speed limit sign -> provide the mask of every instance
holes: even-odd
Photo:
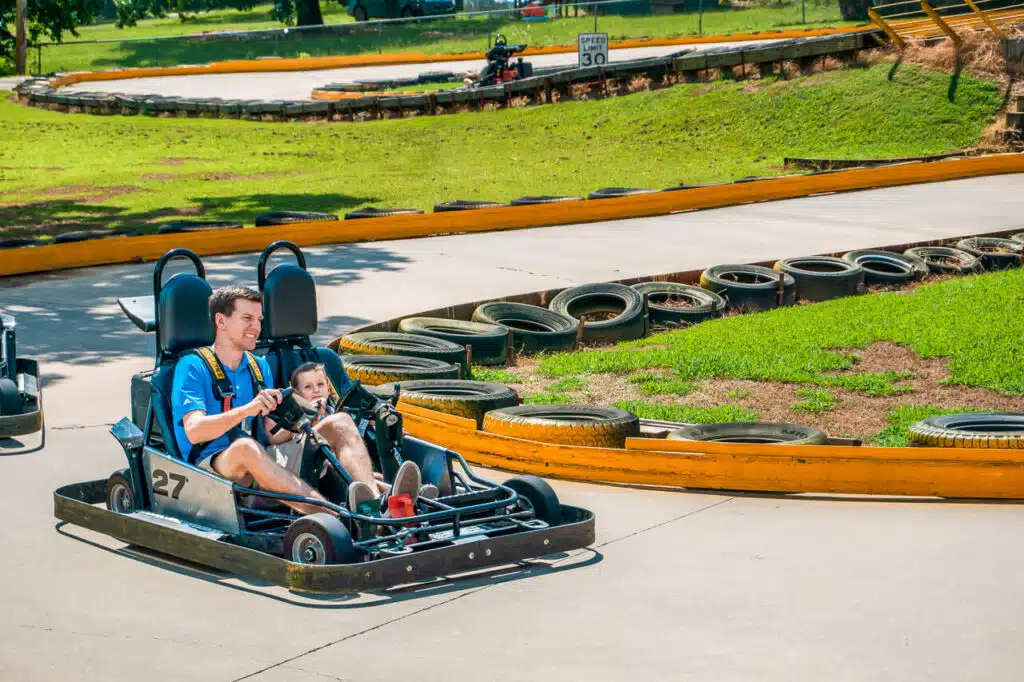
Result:
[[[582,33],[578,35],[578,43],[579,67],[602,66],[608,63],[608,33]]]

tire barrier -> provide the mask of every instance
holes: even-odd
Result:
[[[577,286],[562,291],[552,299],[549,308],[558,314],[578,321],[585,317],[590,318],[583,322],[582,340],[593,343],[611,343],[642,338],[647,332],[643,296],[637,290],[620,284],[604,283]],[[594,320],[596,315],[607,319]]]
[[[600,189],[590,193],[587,198],[591,200],[599,199],[612,198],[624,196],[631,196],[654,193],[660,191],[656,189],[644,188],[629,188],[613,187]]]
[[[694,324],[723,315],[726,305],[726,301],[716,294],[701,287],[670,282],[645,282],[631,286],[641,294],[647,296],[650,321],[652,325],[669,325]]]
[[[990,413],[968,414],[942,415],[925,419],[911,426],[907,432],[911,445],[931,447],[1003,449],[1024,449],[1024,414]]]
[[[510,338],[514,351],[529,353],[570,350],[576,348],[578,321],[572,318],[541,307],[519,303],[498,301],[485,303],[474,310],[472,317],[473,321],[505,327],[511,331]]]
[[[344,215],[345,220],[373,218],[378,218],[403,215],[417,215],[425,213],[421,209],[401,208],[382,209],[371,207],[366,207],[349,212]]]
[[[492,410],[516,406],[520,403],[518,394],[504,384],[465,380],[442,380],[416,380],[380,385],[375,392],[379,395],[391,395],[396,385],[399,389],[400,402],[415,405],[436,411],[472,419],[481,425],[485,414]]]
[[[515,199],[510,202],[510,206],[529,206],[547,204],[554,204],[581,201],[586,199],[581,196],[563,196],[540,195],[536,196],[525,196]]]
[[[1020,267],[1024,250],[1024,243],[1010,239],[983,237],[975,237],[962,240],[957,243],[957,248],[975,256],[986,270],[1001,270]]]
[[[932,273],[943,275],[947,274],[962,275],[982,272],[985,268],[977,257],[960,249],[945,247],[926,246],[908,249],[903,254],[914,257],[925,261]]]
[[[372,332],[356,332],[343,336],[339,344],[341,351],[358,355],[395,355],[408,357],[427,358],[438,360],[462,367],[464,373],[468,373],[466,350],[465,346],[443,339],[413,334],[370,331]]]
[[[712,266],[701,274],[700,283],[702,287],[711,291],[722,297],[730,309],[751,310],[766,310],[795,303],[796,294],[796,282],[791,275],[762,266],[737,264]]]
[[[435,359],[388,355],[343,355],[342,359],[347,373],[352,379],[357,379],[369,386],[419,379],[459,379],[460,368],[456,365]]]
[[[843,255],[843,259],[852,264],[860,266],[863,270],[865,283],[879,285],[898,285],[903,284],[926,277],[930,270],[928,264],[916,257],[882,250],[856,250]]]
[[[483,431],[526,440],[533,440],[547,443],[579,446],[620,448],[624,446],[626,438],[639,435],[640,431],[639,419],[631,413],[617,408],[585,405],[523,405],[492,410],[483,415]]]
[[[157,230],[157,234],[176,234],[202,232],[238,229],[244,228],[242,223],[233,221],[189,221],[179,220],[161,224]]]
[[[839,258],[818,256],[784,259],[775,263],[774,268],[793,277],[795,281],[797,297],[808,301],[823,301],[856,294],[864,283],[865,273],[861,266]]]
[[[252,65],[238,62],[178,69],[140,69],[109,72],[58,75],[51,78],[31,78],[16,86],[16,95],[24,104],[67,112],[100,114],[226,117],[253,120],[339,120],[354,121],[402,115],[407,109],[429,114],[473,107],[508,106],[512,100],[524,97],[535,102],[551,102],[555,92],[560,99],[572,97],[572,89],[587,84],[595,96],[610,94],[610,83],[626,83],[639,75],[663,83],[666,77],[685,79],[686,74],[756,65],[766,66],[787,61],[806,62],[828,56],[847,57],[861,50],[876,47],[875,30],[839,34],[783,40],[768,44],[711,48],[697,52],[682,52],[662,57],[616,62],[598,67],[571,68],[498,85],[449,91],[362,96],[357,92],[322,89],[314,90],[313,100],[231,100],[215,98],[191,98],[96,92],[62,92],[56,88],[78,82],[149,76],[256,71],[293,71],[331,60],[264,60],[271,63]],[[365,81],[376,86],[397,81]],[[380,63],[409,63],[398,58]],[[425,54],[423,61],[432,61]]]
[[[255,227],[260,227],[274,225],[282,225],[301,222],[324,221],[336,221],[338,217],[332,214],[319,212],[297,211],[272,211],[258,215],[254,220]]]
[[[472,348],[472,364],[485,365],[500,365],[506,363],[509,336],[508,329],[498,325],[476,322],[427,317],[412,317],[403,319],[398,326],[399,331],[408,334],[427,336]]]
[[[470,210],[488,208],[497,208],[509,205],[495,202],[479,201],[455,200],[434,205],[434,213],[448,212]]]
[[[670,440],[695,441],[723,443],[757,443],[770,444],[783,443],[793,445],[824,445],[828,439],[825,433],[817,429],[795,424],[763,422],[724,422],[714,424],[688,425],[669,432],[666,438]]]

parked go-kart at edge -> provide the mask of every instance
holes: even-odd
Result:
[[[118,301],[127,316],[142,330],[156,332],[156,370],[133,378],[133,419],[123,418],[110,429],[126,454],[128,466],[106,479],[68,485],[55,491],[55,515],[62,520],[186,560],[261,579],[299,591],[350,592],[379,588],[543,556],[586,546],[594,540],[594,515],[587,510],[560,504],[553,490],[540,477],[520,476],[498,485],[475,475],[460,454],[404,434],[396,395],[383,401],[346,376],[340,358],[330,349],[314,347],[310,339],[317,329],[315,285],[299,248],[288,242],[276,242],[265,249],[258,262],[257,279],[264,298],[264,327],[257,351],[265,356],[280,389],[296,366],[312,359],[324,365],[338,402],[360,428],[376,469],[390,483],[403,460],[416,462],[425,482],[436,484],[442,493],[435,499],[419,498],[407,515],[387,517],[350,511],[343,502],[350,476],[327,445],[308,445],[298,474],[328,499],[322,500],[279,494],[234,484],[187,462],[178,451],[172,433],[170,391],[177,359],[213,342],[214,330],[207,306],[212,290],[199,257],[185,249],[171,250],[155,264],[153,296]],[[280,426],[296,432],[310,432],[310,406],[285,388],[283,401],[270,416]],[[166,264],[181,257],[192,262],[196,273],[178,273],[163,281]],[[279,248],[292,252],[298,263],[283,263],[266,272],[268,258]],[[301,517],[283,504],[284,500],[319,506],[325,511]]]
[[[42,429],[42,396],[39,381],[38,363],[31,359],[17,357],[16,344],[16,322],[13,316],[0,313],[0,439],[7,438],[33,433]]]
[[[508,45],[506,37],[500,33],[496,38],[494,44],[485,54],[488,62],[484,69],[477,75],[476,79],[466,84],[474,87],[478,87],[499,84],[533,76],[533,68],[531,62],[524,62],[521,56],[515,64],[509,64],[513,55],[526,49],[527,44]]]

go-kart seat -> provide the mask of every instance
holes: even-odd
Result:
[[[291,263],[285,263],[275,266],[266,277],[263,289],[264,332],[267,344],[266,359],[272,371],[276,387],[283,388],[287,386],[292,373],[302,363],[311,361],[323,364],[329,379],[339,394],[344,394],[352,382],[345,371],[341,358],[331,349],[314,346],[310,338],[318,329],[315,283],[311,275],[303,268]]]
[[[6,377],[16,382],[17,368],[15,338],[15,318],[9,315],[0,313],[0,378]]]
[[[153,418],[159,427],[163,447],[168,454],[179,459],[188,460],[179,450],[174,437],[171,397],[174,373],[178,359],[185,353],[199,347],[213,344],[215,330],[209,314],[209,299],[212,293],[211,287],[204,279],[192,274],[179,273],[172,276],[162,287],[156,309],[158,356],[158,367],[151,381],[151,407]],[[146,442],[150,443],[151,427],[146,434]]]

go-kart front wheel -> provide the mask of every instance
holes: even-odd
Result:
[[[127,514],[135,511],[134,495],[130,478],[129,471],[125,469],[114,473],[108,478],[106,486],[106,508],[114,513]]]
[[[311,565],[343,564],[358,562],[359,552],[355,547],[350,532],[338,518],[328,513],[316,513],[299,518],[290,525],[284,540],[284,558],[297,563]]]
[[[513,489],[532,507],[536,518],[546,523],[550,526],[560,525],[562,517],[561,506],[556,493],[546,481],[534,475],[521,475],[506,481],[504,485]]]

